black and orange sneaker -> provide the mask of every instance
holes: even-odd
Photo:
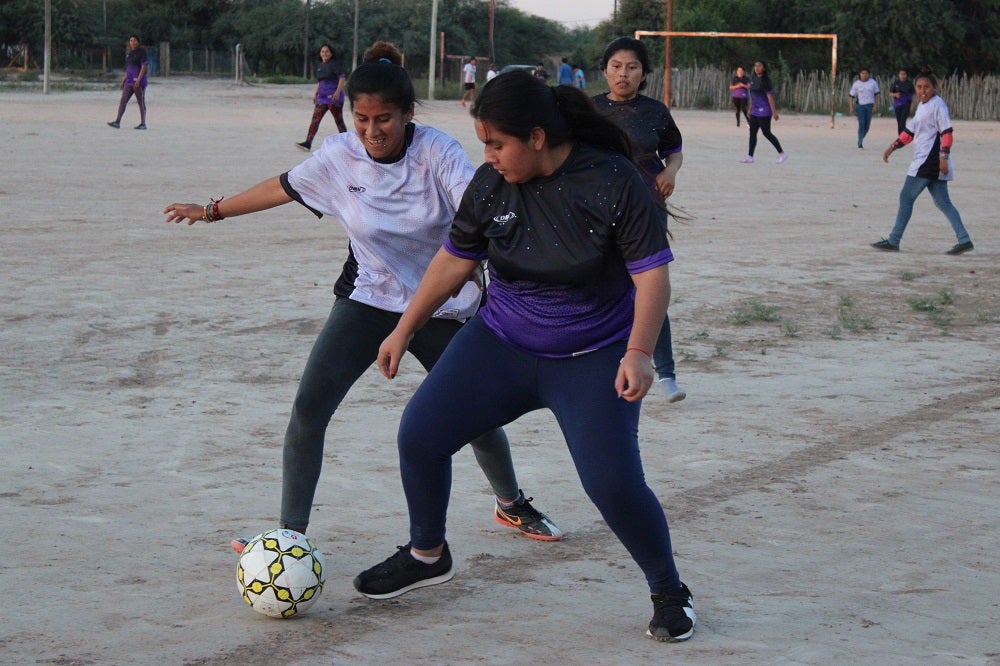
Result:
[[[510,508],[505,508],[497,501],[495,505],[495,520],[499,523],[519,530],[526,536],[532,539],[547,541],[556,541],[561,539],[563,535],[562,531],[543,513],[534,508],[530,503],[533,499],[524,495],[522,490],[519,499]]]

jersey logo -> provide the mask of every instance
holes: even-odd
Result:
[[[512,212],[510,212],[503,214],[494,216],[493,221],[497,223],[502,225],[508,222],[514,221],[516,218],[516,213]]]
[[[351,185],[348,187],[348,191],[352,193],[362,193],[366,191],[366,190],[363,186]]]

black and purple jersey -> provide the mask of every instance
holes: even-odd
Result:
[[[599,114],[610,118],[628,134],[633,148],[633,160],[641,167],[644,180],[648,188],[662,201],[656,190],[655,178],[664,168],[662,159],[673,153],[682,152],[682,136],[668,108],[660,101],[641,95],[625,102],[618,102],[611,100],[606,93],[592,97]]]
[[[769,94],[773,94],[773,87],[769,76],[759,77],[755,74],[750,81],[750,115],[756,117],[772,117],[772,111],[768,96]]]
[[[444,248],[457,257],[475,260],[488,259],[489,283],[487,302],[480,313],[489,328],[510,344],[529,353],[546,357],[571,357],[628,339],[634,316],[634,285],[630,276],[668,263],[674,259],[661,225],[660,215],[634,164],[624,156],[577,143],[566,161],[550,176],[519,184],[507,182],[489,163],[480,166],[463,197]]]
[[[346,77],[339,64],[332,60],[328,62],[321,62],[317,67],[316,73],[318,81],[318,85],[315,100],[316,105],[344,105],[344,92],[342,88],[340,93],[334,98],[340,79]]]
[[[142,70],[143,65],[148,65],[147,53],[144,48],[140,47],[134,50],[128,51],[125,57],[125,86],[129,87],[133,86]],[[144,87],[147,85],[147,75],[143,74],[139,84]]]

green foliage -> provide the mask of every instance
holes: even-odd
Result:
[[[1000,72],[1000,3],[995,0],[686,0],[674,4],[673,28],[679,31],[837,33],[839,37],[839,69],[848,79],[863,65],[879,73],[890,73],[902,66],[914,69],[925,66],[939,74]],[[159,0],[150,3],[133,0],[52,0],[53,46],[62,49],[110,49],[119,61],[129,33],[137,33],[145,45],[169,41],[174,47],[228,51],[241,42],[254,70],[263,73],[301,74],[304,59],[314,63],[319,45],[328,42],[347,65],[353,50],[354,0]],[[616,36],[633,34],[635,30],[664,30],[666,21],[663,0],[619,0],[616,14],[594,28],[568,28],[557,22],[529,15],[500,0],[496,6],[493,41],[495,60],[500,64],[552,61],[566,55],[593,74],[605,45]],[[777,73],[825,69],[829,63],[829,43],[815,40],[673,38],[670,61],[674,67],[750,65],[755,59],[767,60]],[[431,0],[359,0],[358,49],[362,50],[379,38],[393,41],[405,52],[410,70],[426,68],[430,47]],[[488,3],[478,0],[439,0],[437,31],[445,33],[445,54],[489,56]],[[0,46],[27,43],[31,54],[43,53],[43,3],[38,0],[3,0],[0,4]],[[654,64],[663,63],[665,39],[651,37],[648,42]]]
[[[780,309],[776,306],[765,305],[755,300],[751,300],[739,307],[727,318],[727,322],[739,325],[744,325],[756,322],[771,322],[780,320],[779,311]]]

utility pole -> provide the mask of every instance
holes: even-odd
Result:
[[[311,0],[305,0],[305,20],[304,41],[303,78],[308,78],[309,74],[310,39],[310,26]]]
[[[490,64],[495,62],[494,45],[495,8],[496,10],[495,0],[489,0],[488,34],[488,56]]]
[[[663,80],[663,102],[665,106],[670,107],[671,79],[671,38],[669,34],[665,37],[664,69]],[[669,33],[673,31],[673,23],[672,19],[673,13],[673,0],[666,0],[666,31]]]
[[[49,79],[51,67],[51,0],[45,0],[44,7],[44,49],[43,72],[43,94],[48,94],[49,90]],[[27,65],[27,54],[25,54],[25,65]]]
[[[357,67],[358,59],[358,37],[359,15],[359,0],[354,0],[354,10],[353,33],[353,53],[350,71]]]
[[[430,33],[429,71],[428,76],[428,93],[427,98],[432,101],[435,99],[436,59],[436,41],[438,14],[438,0],[433,0],[432,5],[432,9]]]

